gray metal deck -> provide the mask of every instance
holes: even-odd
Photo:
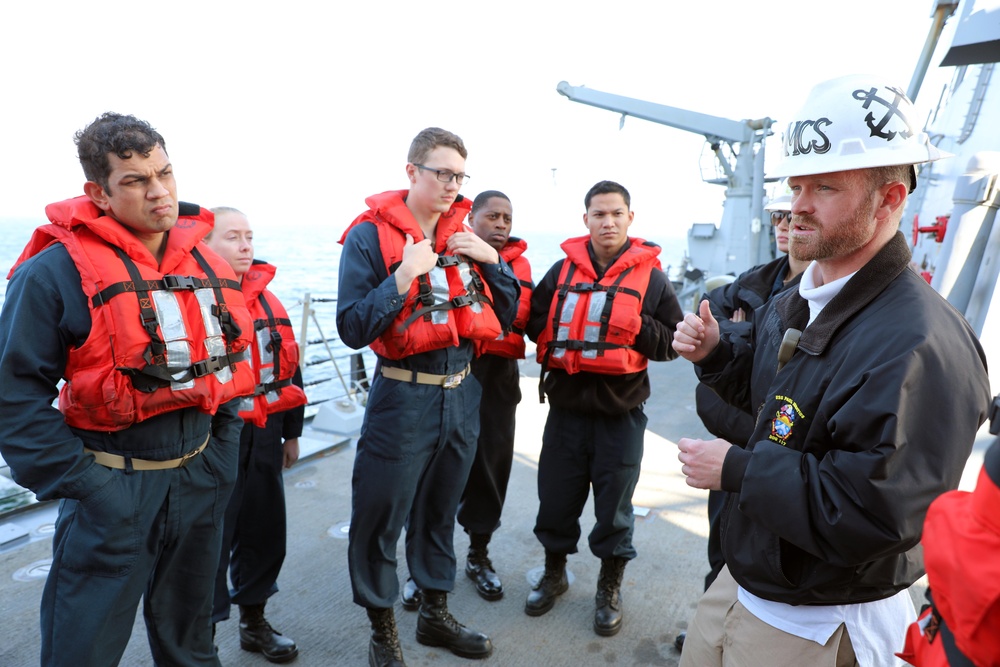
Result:
[[[525,361],[522,380],[524,399],[519,407],[515,463],[502,524],[491,545],[491,557],[505,584],[505,598],[493,603],[480,599],[461,570],[468,542],[461,530],[454,536],[460,571],[448,605],[459,621],[490,634],[496,649],[491,657],[478,663],[488,667],[520,667],[597,665],[676,666],[679,656],[672,644],[677,632],[684,629],[701,592],[706,563],[705,492],[689,488],[680,474],[673,441],[682,436],[707,436],[694,410],[694,374],[688,361],[651,365],[654,397],[646,407],[650,418],[641,478],[633,504],[650,512],[637,520],[634,540],[640,556],[627,567],[623,585],[625,621],[620,635],[602,639],[592,631],[593,598],[600,562],[587,550],[585,537],[593,522],[590,503],[584,513],[581,552],[570,557],[571,588],[548,614],[533,619],[522,612],[530,572],[543,564],[543,552],[532,532],[537,503],[535,472],[546,407],[537,403],[537,365]],[[346,525],[349,518],[353,443],[320,451],[285,474],[289,518],[288,555],[279,582],[281,590],[269,603],[267,613],[270,622],[297,642],[301,653],[295,664],[307,667],[367,664],[368,623],[364,611],[352,603],[346,564]],[[18,667],[38,664],[38,606],[43,580],[31,577],[31,567],[40,572],[50,555],[50,541],[44,531],[33,530],[32,541],[0,553],[0,611],[6,640],[0,644],[0,666]],[[396,605],[396,610],[406,662],[412,667],[475,664],[441,649],[421,646],[414,638],[416,616]],[[219,625],[218,644],[223,665],[267,665],[265,658],[239,649],[236,619]],[[140,613],[122,665],[152,666]],[[966,475],[973,481],[989,439],[982,437]],[[401,539],[399,555],[401,581],[406,575]]]

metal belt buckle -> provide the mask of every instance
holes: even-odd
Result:
[[[463,372],[446,376],[442,385],[444,389],[452,389],[458,387],[464,379],[464,370]]]
[[[196,449],[189,452],[181,457],[180,461],[177,467],[180,468],[185,467],[190,460],[194,458],[199,454],[201,450],[196,448]]]

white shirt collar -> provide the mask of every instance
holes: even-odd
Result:
[[[843,277],[816,287],[816,282],[818,266],[815,261],[810,263],[803,273],[799,286],[800,296],[808,302],[810,311],[809,325],[814,321],[822,310],[841,290],[844,286],[857,272],[854,272]]]

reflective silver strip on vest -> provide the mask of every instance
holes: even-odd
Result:
[[[431,284],[432,289],[433,303],[435,305],[446,303],[450,300],[448,283],[445,268],[435,266],[428,274],[428,278]],[[441,325],[446,324],[448,320],[448,310],[440,310],[431,313],[431,320],[432,324]]]
[[[464,286],[467,293],[471,293],[473,285],[474,274],[472,272],[472,267],[470,263],[462,261],[458,265],[461,281]],[[482,303],[478,301],[475,301],[469,306],[473,313],[481,313],[483,309]]]
[[[605,306],[607,296],[606,292],[601,291],[599,292],[591,292],[590,296],[587,320],[584,330],[584,342],[590,342],[597,343],[600,339],[601,322],[600,321],[602,312]],[[586,349],[582,351],[582,357],[592,359],[597,357],[598,349]]]
[[[221,325],[217,318],[212,313],[213,307],[217,305],[214,289],[196,289],[195,294],[201,307],[202,318],[207,334],[205,345],[206,351],[210,357],[221,357],[227,353],[226,344],[222,334]],[[231,367],[227,365],[213,374],[222,385],[232,381],[233,375]]]
[[[568,292],[564,300],[556,335],[556,341],[565,341],[569,339],[570,325],[573,319],[576,308],[578,304],[579,294],[575,292]],[[559,347],[554,349],[552,356],[558,358],[565,356],[566,351],[566,347]]]
[[[260,362],[259,375],[259,383],[262,385],[267,385],[275,382],[274,369],[274,356],[273,351],[269,349],[271,338],[271,329],[267,326],[257,332],[256,341],[258,349]],[[264,395],[268,403],[275,403],[280,397],[276,390],[271,390]]]
[[[167,370],[174,378],[179,379],[188,373],[192,364],[189,337],[176,294],[166,290],[157,290],[152,292],[156,315],[161,335],[166,347],[166,356]],[[212,307],[216,304],[214,291],[210,289],[199,289],[194,291],[200,305],[201,314],[208,336],[205,345],[210,356],[222,356],[226,352],[219,322],[212,314]],[[227,366],[214,374],[220,383],[226,383],[232,379],[232,370]],[[193,378],[183,382],[177,381],[171,383],[171,389],[176,391],[194,388],[195,382]]]
[[[184,376],[190,368],[192,363],[186,327],[176,295],[169,291],[157,290],[152,292],[156,315],[160,330],[160,334],[166,346],[166,361],[168,373],[176,379]],[[176,390],[190,389],[195,385],[192,379],[185,382],[171,382],[171,389]]]

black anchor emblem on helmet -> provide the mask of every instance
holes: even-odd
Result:
[[[897,133],[904,139],[909,138],[913,133],[910,129],[910,122],[899,107],[901,100],[905,99],[905,93],[897,88],[889,86],[885,88],[894,94],[894,99],[891,103],[877,95],[878,87],[873,87],[867,90],[860,89],[853,92],[854,99],[864,100],[863,108],[867,110],[874,100],[885,106],[887,111],[878,123],[874,123],[875,116],[870,110],[865,119],[871,131],[871,136],[884,138],[888,141],[892,141]],[[897,132],[885,130],[884,129],[894,115],[898,115],[904,124],[905,128]]]

